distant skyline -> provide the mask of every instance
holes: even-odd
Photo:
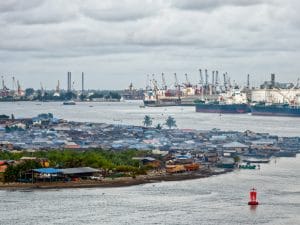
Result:
[[[266,80],[270,80],[270,74],[275,72],[277,81],[296,82],[300,74],[300,16],[298,11],[300,2],[295,0],[143,0],[31,0],[6,0],[0,2],[0,76],[4,76],[7,87],[12,88],[12,76],[19,80],[23,87],[40,88],[40,81],[48,89],[54,89],[59,79],[62,88],[67,89],[67,72],[71,70],[76,89],[81,89],[81,72],[85,72],[85,89],[126,89],[131,81],[136,88],[146,87],[147,75],[156,74],[156,78],[160,83],[162,71],[164,73],[168,84],[173,84],[175,71],[181,83],[185,81],[184,73],[188,74],[191,81],[195,83],[200,79],[198,69],[218,70],[220,74],[227,72],[231,78],[241,84],[246,84],[247,73],[251,75],[251,84],[256,86]]]

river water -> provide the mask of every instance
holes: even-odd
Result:
[[[118,188],[67,189],[63,190],[36,190],[31,192],[13,191],[0,191],[1,206],[0,211],[0,224],[12,225],[19,224],[25,225],[52,224],[74,225],[99,224],[115,225],[126,224],[167,224],[174,225],[178,224],[231,225],[240,224],[293,225],[300,224],[300,159],[299,154],[297,158],[280,158],[274,159],[268,164],[262,164],[260,170],[238,170],[227,174],[194,180],[170,182],[165,182]],[[251,187],[256,187],[258,191],[258,199],[260,203],[255,209],[247,205],[248,197],[248,192]]]
[[[143,119],[145,115],[150,115],[153,119],[153,126],[159,123],[163,124],[168,116],[174,117],[177,123],[178,128],[189,128],[203,130],[218,128],[222,130],[235,130],[240,131],[251,130],[257,132],[265,132],[285,136],[300,136],[300,118],[252,116],[248,114],[237,115],[231,114],[196,113],[194,107],[161,107],[139,108],[143,101],[130,101],[128,102],[106,103],[98,103],[94,102],[84,103],[80,102],[73,106],[66,106],[59,102],[0,102],[0,114],[5,114],[9,115],[14,114],[16,118],[37,116],[37,114],[50,112],[59,118],[63,118],[68,120],[81,121],[113,123],[123,124],[142,125]]]
[[[231,173],[202,179],[139,185],[130,187],[52,190],[36,190],[31,192],[13,191],[0,191],[0,224],[12,225],[19,224],[61,224],[66,225],[105,224],[117,225],[122,224],[203,224],[207,225],[258,224],[277,225],[300,224],[300,155],[295,158],[280,158],[274,159],[268,164],[262,164],[260,170],[237,170]],[[142,125],[144,115],[152,115],[155,124],[163,122],[167,116],[171,115],[176,119],[178,127],[183,128],[209,129],[218,128],[225,130],[250,130],[288,136],[299,136],[300,126],[300,118],[256,117],[249,115],[224,115],[195,113],[193,107],[145,108],[139,108],[141,102],[113,103],[79,103],[74,106],[64,106],[58,103],[13,102],[15,103],[0,103],[0,114],[13,114],[17,117],[35,116],[39,113],[52,112],[57,117],[71,120]],[[249,188],[257,187],[260,205],[255,208],[247,206]]]

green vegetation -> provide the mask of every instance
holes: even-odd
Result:
[[[152,119],[149,115],[145,115],[144,120],[143,122],[144,126],[148,127],[152,125]]]
[[[40,168],[41,166],[42,165],[38,162],[30,160],[31,161],[26,161],[16,165],[9,165],[6,170],[4,174],[4,181],[7,182],[13,182],[18,180],[19,179],[24,179],[24,176],[25,178],[27,174],[25,173],[33,169]]]
[[[159,123],[158,123],[155,128],[159,130],[163,129],[162,128],[162,125]]]
[[[62,151],[56,150],[51,151],[40,151],[31,153],[27,152],[16,153],[4,152],[0,152],[0,159],[2,160],[6,159],[17,160],[24,156],[27,156],[40,158],[44,158],[48,159],[51,167],[61,168],[84,167],[102,168],[103,170],[107,171],[111,170],[117,172],[128,173],[132,176],[140,174],[145,174],[148,168],[144,167],[140,165],[139,161],[131,159],[134,157],[147,155],[147,152],[138,151],[134,150],[120,151],[90,150],[85,151],[67,150]],[[5,182],[15,181],[23,174],[29,170],[35,168],[39,168],[43,166],[37,161],[31,161],[26,161],[26,162],[14,165],[10,165],[4,174]]]
[[[4,114],[2,114],[1,116],[0,114],[0,119],[9,119],[9,116],[8,116]]]
[[[173,117],[169,116],[167,119],[165,124],[169,127],[170,130],[172,127],[177,127],[176,122],[176,121]]]

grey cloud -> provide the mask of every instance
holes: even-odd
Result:
[[[31,9],[37,7],[42,4],[43,4],[44,0],[4,0],[0,1],[0,13],[15,11],[22,11]]]
[[[26,10],[16,10],[6,14],[2,15],[3,19],[10,23],[15,23],[32,25],[37,24],[45,24],[60,23],[72,19],[76,19],[77,15],[77,9],[78,9],[76,5],[72,6],[68,6],[67,2],[59,0],[55,1],[56,4],[53,4],[53,1],[46,0],[38,2],[40,4],[34,4],[35,7],[29,8]],[[34,0],[30,3],[33,4]]]
[[[266,3],[270,1],[268,0],[173,0],[173,6],[179,8],[179,9],[196,10],[204,10],[215,9],[224,6],[249,6]]]
[[[112,22],[133,21],[141,19],[155,15],[159,11],[159,7],[160,3],[156,1],[141,1],[137,0],[127,1],[129,0],[110,1],[104,0],[99,3],[99,1],[91,0],[86,1],[82,1],[81,10],[85,16],[96,20]]]
[[[258,72],[263,73],[268,70],[285,72],[285,70],[295,73],[300,70],[297,63],[300,50],[299,40],[300,36],[299,23],[296,0],[288,0],[284,2],[277,0],[255,0],[251,1],[237,0],[184,1],[144,0],[122,0],[118,1],[108,0],[44,0],[39,3],[34,0],[26,0],[27,4],[22,6],[18,3],[22,0],[0,5],[0,67],[3,73],[20,73],[38,76],[40,70],[45,71],[49,75],[61,74],[68,70],[75,68],[88,71],[93,75],[100,71],[108,76],[103,79],[109,79],[110,74],[124,74],[123,84],[128,76],[132,80],[143,80],[140,75],[155,72],[193,72],[193,68],[204,65],[210,68],[219,67],[227,71],[231,70],[238,74],[257,67]],[[288,68],[282,68],[277,65],[286,64]],[[222,7],[224,6],[240,6],[238,7]],[[134,84],[139,87],[144,84]]]

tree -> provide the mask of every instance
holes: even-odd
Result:
[[[173,117],[169,116],[166,120],[166,123],[165,123],[169,128],[170,129],[173,127],[177,127],[176,122],[176,121]]]
[[[157,123],[156,129],[161,130],[162,129],[162,125],[159,123],[158,125]]]
[[[9,119],[9,116],[4,114],[2,114],[1,116],[0,114],[0,119]]]
[[[150,116],[149,115],[145,115],[144,120],[143,122],[144,126],[148,127],[152,125],[152,120]]]

